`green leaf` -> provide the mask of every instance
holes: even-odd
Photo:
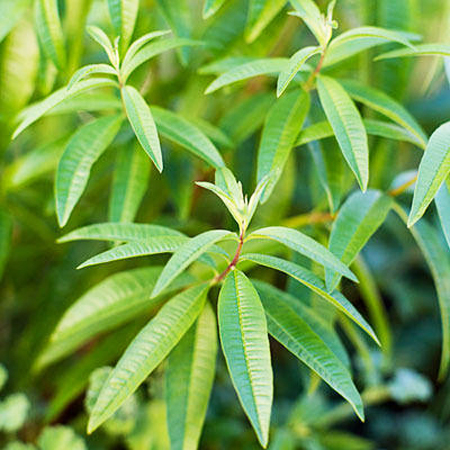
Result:
[[[222,6],[227,0],[204,0],[203,12],[202,14],[204,19],[206,19],[214,15]]]
[[[296,15],[302,19],[321,45],[323,46],[327,43],[326,31],[324,27],[324,23],[323,18],[319,9],[316,4],[313,0],[290,0],[290,2],[296,11],[291,15]]]
[[[335,80],[329,77],[319,76],[317,82],[317,86],[321,104],[336,136],[338,142],[344,156],[355,176],[362,190],[366,191],[369,177],[369,154],[368,149],[367,134],[358,110],[342,86]]]
[[[439,56],[450,57],[450,44],[420,44],[411,49],[410,48],[404,49],[394,50],[380,55],[375,58],[375,60],[382,60],[386,59],[406,57],[423,56]]]
[[[31,0],[3,0],[0,4],[0,44],[2,41],[6,37],[19,21],[29,7]]]
[[[309,94],[302,90],[292,92],[277,100],[267,114],[258,151],[257,174],[258,182],[270,173],[274,173],[269,185],[265,189],[262,200],[263,204],[269,198],[280,176],[302,127],[309,110],[310,104],[310,99]]]
[[[223,87],[234,83],[252,78],[256,76],[267,75],[273,75],[285,70],[287,66],[288,62],[287,58],[261,58],[233,67],[221,75],[209,85],[205,91],[205,94],[209,94]]]
[[[129,346],[119,361],[108,379],[103,386],[98,399],[89,418],[88,433],[92,432],[111,416],[165,358],[191,326],[202,310],[209,287],[204,283],[185,290],[173,298],[163,306],[156,316],[144,327]]]
[[[341,83],[350,96],[355,100],[384,115],[408,130],[420,141],[422,147],[425,148],[428,138],[418,123],[404,107],[385,93],[376,89],[363,85],[356,81],[352,80],[343,80]]]
[[[153,297],[157,295],[170,284],[175,277],[182,272],[193,262],[200,256],[206,252],[212,245],[233,233],[225,230],[212,230],[200,234],[195,237],[190,239],[177,250],[168,261],[155,286],[151,295]]]
[[[299,313],[294,301],[287,301],[285,296],[271,295],[262,295],[261,299],[266,315],[270,334],[278,341],[316,373],[337,392],[345,398],[351,405],[360,419],[364,421],[364,414],[362,400],[351,378],[349,371],[318,334]]]
[[[110,276],[89,290],[72,304],[70,308],[66,311],[53,332],[49,343],[39,358],[39,365],[44,366],[67,355],[87,342],[100,333],[104,333],[147,313],[160,304],[164,297],[193,283],[194,279],[186,273],[181,276],[158,298],[150,299],[150,294],[162,269],[161,265],[120,272]]]
[[[117,159],[115,165],[113,182],[109,205],[109,220],[112,222],[133,222],[144,195],[147,190],[150,172],[150,164],[147,157],[140,149],[124,147],[118,149]]]
[[[116,35],[121,37],[121,46],[124,50],[126,48],[133,34],[134,29],[139,7],[139,0],[107,0],[109,13]]]
[[[362,51],[373,47],[391,42],[395,42],[414,49],[410,41],[411,38],[420,38],[419,36],[415,36],[408,33],[371,26],[353,28],[343,33],[330,42],[324,62],[324,67],[336,63],[352,56]]]
[[[0,430],[9,434],[16,432],[24,425],[31,406],[29,401],[24,393],[15,393],[10,395],[0,402]]]
[[[96,161],[112,142],[118,132],[122,122],[122,116],[107,116],[92,121],[82,126],[73,136],[70,140],[61,158],[57,169],[55,181],[55,188],[56,208],[59,225],[62,227],[67,223],[73,209],[84,191],[87,184],[92,166]]]
[[[78,82],[84,78],[91,75],[98,74],[104,74],[117,76],[117,71],[113,67],[108,64],[93,64],[82,67],[78,70],[74,74],[71,78],[67,86],[68,91]]]
[[[189,121],[174,112],[155,106],[151,107],[154,119],[161,135],[185,148],[196,156],[199,157],[215,168],[223,166],[224,162],[219,152],[215,146],[205,134],[197,127]]]
[[[117,53],[117,49],[114,48],[109,38],[103,30],[95,26],[88,26],[87,29],[88,34],[103,48],[107,55],[112,65],[117,69],[119,68],[119,56]]]
[[[448,372],[450,365],[450,261],[448,249],[442,245],[442,240],[434,227],[424,220],[422,220],[410,228],[411,232],[422,252],[431,271],[437,293],[439,303],[442,326],[443,340],[439,373],[439,377],[442,381]],[[406,224],[408,219],[407,215],[403,208],[399,204],[394,204],[395,211]]]
[[[79,269],[94,265],[115,261],[137,257],[165,253],[171,253],[175,251],[189,239],[183,236],[160,236],[149,239],[145,242],[130,242],[113,248],[92,257],[77,267]]]
[[[56,425],[57,426],[45,427],[38,439],[38,445],[40,450],[57,450],[61,448],[66,448],[72,450],[87,450],[87,447],[84,441],[79,435],[75,433],[73,429],[68,426]]]
[[[266,320],[263,307],[257,292],[249,280],[241,271],[234,269],[228,274],[220,291],[218,303],[218,312],[219,328],[222,347],[232,382],[243,408],[249,419],[257,435],[259,441],[263,447],[267,446],[273,394],[273,378]]]
[[[419,166],[417,181],[415,187],[412,208],[408,220],[408,228],[421,218],[450,172],[450,122],[446,122],[435,130],[430,138]]]
[[[202,313],[194,324],[169,355],[166,376],[165,394],[166,398],[168,427],[172,450],[193,450],[197,449],[203,425],[214,380],[217,351],[217,328],[215,315],[210,305],[206,304]]]
[[[385,220],[392,206],[392,198],[376,190],[368,190],[366,193],[356,192],[351,195],[341,207],[332,227],[328,246],[329,250],[341,260],[345,265],[350,265],[367,242]],[[325,275],[327,289],[330,291],[334,290],[340,280],[340,276],[334,272],[327,269]]]
[[[190,46],[201,45],[202,42],[184,38],[171,38],[169,39],[164,39],[149,43],[137,51],[135,55],[128,60],[126,64],[123,64],[121,68],[122,78],[125,82],[135,69],[152,58],[166,51],[184,46]]]
[[[437,194],[435,198],[435,201],[441,225],[448,244],[450,248],[450,191],[449,182],[447,178],[447,182],[442,185]]]
[[[302,254],[315,261],[327,268],[334,270],[357,283],[357,279],[347,266],[343,263],[325,247],[310,237],[296,230],[285,227],[275,226],[257,229],[251,233],[247,239],[252,238],[260,238],[274,240],[288,247],[297,252]]]
[[[286,0],[250,0],[249,9],[245,37],[247,42],[251,43],[256,40],[267,26],[283,8],[286,4]]]
[[[152,114],[149,107],[139,92],[133,86],[124,86],[121,90],[127,116],[137,138],[147,154],[152,160],[159,172],[162,172],[163,164],[161,149],[157,131]]]
[[[104,78],[94,78],[79,82],[69,90],[64,87],[56,91],[46,98],[26,108],[19,116],[20,122],[13,134],[12,138],[14,139],[28,127],[43,116],[53,108],[61,103],[65,100],[88,90],[102,87],[117,86],[116,82],[112,80]]]
[[[12,238],[13,225],[12,218],[6,211],[0,210],[0,279],[1,281],[4,271],[5,267],[10,251],[11,244]]]
[[[35,16],[38,36],[42,47],[46,55],[54,64],[59,70],[63,70],[65,65],[66,55],[65,56],[64,40],[58,9],[58,0],[37,0],[35,3]]]
[[[321,338],[326,345],[343,364],[348,368],[350,367],[350,359],[338,335],[334,329],[332,324],[328,323],[325,318],[321,317],[319,312],[308,306],[301,300],[263,281],[252,279],[251,281],[257,290],[264,305],[272,302],[275,304],[279,301],[281,301],[293,309],[298,316]]]
[[[185,236],[181,233],[173,229],[163,226],[147,224],[130,223],[107,223],[109,222],[91,225],[77,229],[58,239],[59,243],[69,242],[77,240],[98,240],[109,241],[142,242],[144,243],[153,238],[163,236]]]
[[[312,272],[292,262],[276,257],[259,254],[242,254],[240,260],[249,260],[261,265],[275,269],[287,274],[301,283],[326,300],[350,318],[357,324],[379,345],[379,341],[372,328],[356,309],[340,292],[336,290],[330,293],[326,291],[324,282],[316,275]]]
[[[314,46],[310,46],[301,49],[294,54],[289,60],[288,66],[286,70],[282,71],[279,75],[277,83],[277,97],[280,97],[298,72],[307,60],[316,54],[323,52],[320,47]]]

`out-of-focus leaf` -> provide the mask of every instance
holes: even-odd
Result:
[[[288,158],[291,150],[302,127],[309,110],[310,102],[309,95],[304,91],[295,91],[286,95],[277,101],[269,111],[266,117],[260,144],[258,151],[258,160],[257,177],[259,181],[270,173],[274,174],[264,192],[262,202],[265,202],[270,196],[280,176]]]
[[[40,450],[58,450],[62,448],[66,448],[72,450],[87,450],[87,447],[83,439],[75,433],[73,429],[67,426],[57,425],[58,426],[46,427],[38,438],[38,445]]]
[[[162,173],[163,167],[163,163],[160,143],[155,123],[150,109],[143,97],[133,86],[124,86],[121,91],[127,116],[137,138],[143,148],[155,165],[158,171]]]
[[[168,139],[180,145],[202,159],[215,168],[223,166],[224,162],[218,150],[206,135],[192,123],[175,113],[159,107],[153,106],[151,108],[159,132]]]
[[[225,230],[212,230],[200,234],[196,237],[192,238],[175,251],[164,268],[155,286],[151,295],[153,297],[157,295],[167,287],[175,278],[178,275],[200,256],[206,252],[212,245],[233,233]]]
[[[395,100],[383,92],[373,88],[365,86],[354,80],[343,80],[342,84],[345,89],[353,99],[364,104],[370,108],[381,113],[408,130],[421,142],[421,146],[425,148],[428,139],[421,127],[417,122],[405,108]]]
[[[258,229],[252,232],[248,238],[258,238],[274,240],[288,247],[297,252],[302,254],[328,268],[334,270],[352,280],[357,281],[355,276],[346,265],[342,262],[325,247],[310,237],[296,230],[285,227],[275,226]]]
[[[116,35],[120,37],[120,45],[124,50],[127,46],[133,34],[134,29],[139,7],[139,0],[107,0],[110,17],[115,31]]]
[[[122,122],[122,116],[107,116],[95,120],[79,128],[68,143],[59,163],[56,175],[55,184],[56,209],[59,224],[62,228],[67,222],[73,209],[84,191],[87,184],[92,166],[96,161],[112,142],[118,132]]]
[[[92,432],[112,415],[166,357],[194,322],[202,310],[208,290],[208,286],[201,284],[186,290],[174,297],[164,305],[155,317],[146,325],[129,346],[119,361],[108,379],[104,384],[90,417],[88,425],[88,432]]]
[[[6,211],[0,209],[0,281],[2,277],[9,254],[11,245],[13,225],[12,218]]]
[[[245,35],[246,41],[250,43],[257,39],[258,37],[267,26],[281,10],[286,5],[286,0],[251,0],[249,6],[249,10]]]
[[[358,110],[342,86],[335,80],[328,77],[320,76],[317,81],[317,84],[320,100],[344,156],[355,176],[362,190],[366,191],[369,178],[369,156],[367,136],[365,128]]]
[[[420,44],[412,48],[410,48],[395,50],[385,53],[376,57],[375,60],[382,60],[386,59],[406,57],[421,56],[441,56],[450,57],[450,45],[446,44]]]
[[[197,448],[205,418],[214,378],[217,353],[217,327],[215,315],[210,305],[206,304],[204,310],[195,323],[173,350],[169,356],[166,374],[166,392],[167,416],[169,432],[172,448],[176,450],[193,449]]]
[[[328,249],[335,255],[346,265],[350,265],[367,242],[384,221],[392,205],[392,198],[376,190],[369,190],[364,193],[356,192],[351,195],[342,206],[334,222],[331,230]],[[326,286],[329,291],[333,291],[339,282],[340,276],[334,272],[326,269]]]
[[[214,15],[222,6],[227,0],[204,0],[203,13],[203,18],[206,19]]]
[[[393,399],[402,405],[418,401],[423,402],[427,401],[431,396],[433,392],[433,388],[431,382],[422,375],[409,369],[401,368],[395,373],[394,379],[389,384],[389,389]]]
[[[24,393],[16,393],[8,396],[0,403],[0,430],[1,430],[7,433],[13,433],[18,431],[25,423],[31,405]]]
[[[114,171],[114,176],[111,193],[109,207],[109,220],[112,222],[133,222],[147,188],[150,174],[150,165],[148,159],[144,153],[138,149],[130,148],[124,146],[118,150]]]
[[[268,255],[246,253],[241,256],[241,260],[249,260],[261,265],[275,269],[285,273],[295,279],[332,304],[350,318],[364,330],[373,340],[379,344],[379,342],[372,328],[348,300],[337,290],[331,293],[327,292],[323,281],[312,272],[292,262]]]
[[[218,315],[220,335],[222,347],[233,384],[243,408],[249,419],[257,435],[258,439],[264,448],[267,444],[273,395],[273,378],[266,320],[263,307],[257,292],[249,280],[241,271],[234,269],[227,276],[219,294],[218,307]]]
[[[430,138],[419,166],[417,181],[415,187],[412,207],[409,215],[408,222],[409,227],[422,217],[426,210],[450,172],[450,122],[446,122],[435,130]]]
[[[450,245],[450,191],[449,180],[446,181],[448,182],[444,182],[438,192],[435,198],[435,201],[441,225],[448,244]]]
[[[35,3],[35,13],[37,32],[42,48],[47,56],[59,70],[63,70],[66,59],[64,39],[58,9],[58,0],[37,0]]]
[[[4,41],[3,40],[14,27],[23,15],[30,4],[32,0],[3,0],[0,4],[0,42]]]

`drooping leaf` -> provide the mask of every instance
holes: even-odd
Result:
[[[84,78],[91,75],[100,74],[104,74],[117,76],[117,72],[113,67],[108,64],[91,64],[81,68],[77,71],[74,74],[71,78],[67,86],[68,91],[78,82]]]
[[[66,58],[64,44],[64,39],[58,9],[58,4],[57,0],[37,0],[35,3],[35,13],[37,32],[42,47],[45,53],[58,69],[62,70],[64,67]]]
[[[446,122],[435,130],[430,138],[419,166],[417,181],[415,187],[412,208],[408,220],[408,227],[412,226],[416,221],[420,219],[444,182],[450,172],[450,122]]]
[[[137,138],[143,148],[155,165],[159,172],[162,172],[163,164],[161,149],[158,135],[155,123],[149,107],[140,93],[133,86],[124,86],[121,90],[127,116]]]
[[[286,69],[288,62],[288,58],[261,58],[233,67],[221,75],[208,86],[204,94],[209,94],[223,87],[234,83],[252,78],[256,76],[267,75],[275,75]]]
[[[444,182],[438,192],[435,198],[435,201],[441,225],[448,244],[450,245],[450,192],[449,181]]]
[[[439,377],[442,381],[447,374],[450,364],[450,261],[448,249],[444,247],[438,233],[427,221],[423,220],[410,227],[411,232],[422,252],[430,269],[433,278],[437,293],[439,304],[442,326],[442,345],[441,360],[439,372]],[[395,211],[406,224],[408,220],[408,216],[403,207],[398,204],[394,204]]]
[[[0,210],[0,281],[1,281],[9,254],[11,245],[12,235],[12,218],[6,211]]]
[[[171,228],[157,225],[132,223],[122,223],[109,222],[86,226],[75,230],[58,239],[59,243],[75,241],[76,240],[92,240],[113,241],[136,242],[145,242],[159,236],[185,236],[181,233]]]
[[[166,357],[194,322],[202,310],[209,287],[203,283],[183,291],[164,305],[158,313],[141,331],[126,350],[103,387],[89,419],[88,432],[92,432],[108,419]]]
[[[251,0],[249,6],[249,10],[245,35],[246,41],[250,43],[256,40],[261,33],[274,18],[283,8],[286,4],[286,0]]]
[[[414,48],[410,41],[413,38],[420,38],[409,33],[377,27],[365,26],[351,29],[343,33],[335,38],[330,42],[324,62],[324,67],[336,63],[352,56],[362,51],[373,47],[391,42],[399,43],[412,49]]]
[[[182,450],[197,449],[206,413],[214,378],[217,353],[217,328],[215,315],[210,305],[206,304],[204,310],[195,323],[173,350],[169,356],[166,374],[166,382],[165,391],[167,410],[167,418],[171,447],[175,450]]]
[[[367,135],[365,128],[358,110],[342,86],[335,80],[328,77],[320,76],[317,81],[318,92],[322,106],[335,134],[337,140],[344,156],[355,176],[362,190],[366,191],[369,177],[369,157]]]
[[[218,307],[218,317],[221,342],[231,379],[243,408],[249,419],[262,446],[267,446],[273,394],[273,378],[266,320],[260,299],[254,287],[245,275],[240,271],[235,269],[228,274],[219,294]]]
[[[23,110],[19,117],[20,122],[13,134],[13,140],[23,131],[53,108],[60,104],[65,100],[83,92],[91,89],[103,87],[117,86],[116,82],[112,80],[104,78],[94,78],[79,82],[69,90],[64,87],[56,91],[46,98],[34,104]]]
[[[134,29],[139,7],[139,0],[107,0],[109,13],[116,35],[120,37],[120,44],[123,49],[127,48],[129,42],[133,34]]]
[[[158,298],[150,299],[150,294],[162,269],[161,265],[135,269],[117,273],[107,278],[89,290],[77,300],[73,304],[64,314],[55,329],[47,346],[39,359],[39,365],[43,366],[63,357],[84,344],[97,335],[111,330],[149,311],[160,304],[164,296],[183,288],[194,282],[194,278],[185,273],[181,276]]]
[[[140,205],[143,197],[147,189],[150,171],[150,164],[145,154],[138,149],[125,147],[119,148],[114,170],[114,175],[109,206],[109,220],[112,222],[133,222]]]
[[[285,70],[280,73],[278,78],[277,85],[277,96],[280,97],[287,88],[290,83],[306,61],[313,56],[321,52],[321,48],[316,46],[308,46],[310,47],[305,47],[296,52],[289,60],[288,66]]]
[[[285,273],[298,281],[329,302],[359,325],[375,342],[380,344],[372,328],[356,309],[340,292],[336,290],[330,293],[326,290],[324,282],[316,275],[312,272],[292,262],[280,258],[262,254],[246,253],[241,256],[240,260],[249,260],[261,265],[275,269]]]
[[[106,116],[92,121],[78,129],[69,142],[60,160],[56,174],[55,183],[55,188],[56,210],[59,224],[62,228],[67,222],[73,209],[84,191],[90,175],[90,171],[93,165],[110,144],[118,132],[122,122],[122,116]]]
[[[369,190],[364,193],[358,192],[353,193],[345,202],[340,209],[332,227],[328,246],[329,250],[341,260],[345,265],[350,265],[367,242],[384,221],[392,206],[392,198],[376,190]],[[334,272],[326,269],[326,286],[329,291],[334,290],[340,280],[340,276]]]
[[[450,57],[450,44],[420,44],[412,48],[408,48],[396,50],[391,51],[383,54],[376,57],[375,60],[382,60],[386,59],[407,57],[420,56],[439,56]]]
[[[310,102],[309,95],[303,90],[289,93],[277,101],[269,111],[266,118],[258,151],[257,176],[258,182],[270,173],[274,173],[269,185],[265,189],[262,200],[264,202],[268,199],[274,188],[276,183],[281,175],[282,171],[304,122],[309,110]]]
[[[109,38],[103,30],[95,26],[88,26],[87,29],[88,34],[103,48],[107,55],[113,67],[117,69],[119,68],[119,56],[116,48],[114,48]]]
[[[159,278],[152,293],[152,297],[156,296],[168,286],[176,276],[182,272],[194,261],[203,254],[214,244],[232,233],[225,230],[212,230],[200,234],[196,237],[192,238],[176,250],[175,252],[169,260]]]
[[[203,13],[203,18],[206,19],[214,15],[222,6],[227,0],[204,0]]]
[[[274,240],[290,248],[295,251],[300,253],[317,262],[327,268],[334,270],[352,280],[357,281],[355,276],[346,265],[342,262],[325,247],[310,237],[296,230],[285,227],[277,226],[272,226],[259,229],[252,232],[247,239],[252,238],[260,238]]]
[[[292,302],[286,300],[286,298],[275,295],[262,295],[261,299],[266,315],[270,334],[323,379],[327,383],[350,403],[358,416],[364,421],[364,414],[362,400],[351,378],[349,371],[328,346],[317,332],[313,330],[306,320],[300,315]]]
[[[193,124],[179,115],[166,109],[155,106],[151,107],[154,119],[161,135],[185,148],[196,156],[201,158],[215,168],[223,166],[224,162],[218,150],[206,135]]]
[[[376,89],[363,85],[353,80],[343,80],[342,85],[351,97],[357,101],[362,103],[372,109],[379,112],[405,128],[415,135],[424,149],[428,139],[426,135],[418,123],[404,107],[385,93]]]

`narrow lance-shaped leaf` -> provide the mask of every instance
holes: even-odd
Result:
[[[204,0],[203,13],[203,18],[206,19],[214,15],[222,6],[227,0]]]
[[[428,143],[419,166],[417,181],[415,187],[412,208],[408,220],[408,227],[412,226],[416,221],[420,219],[450,172],[450,122],[446,122],[434,131]]]
[[[109,38],[103,30],[95,26],[88,26],[87,29],[88,34],[103,48],[107,55],[112,65],[118,70],[119,64],[119,56],[116,49],[113,46]]]
[[[441,225],[448,244],[450,248],[450,191],[449,178],[447,181],[443,183],[436,196],[435,201]]]
[[[113,140],[120,128],[122,121],[122,116],[109,116],[96,119],[81,127],[73,136],[69,142],[60,160],[56,174],[55,188],[56,208],[59,223],[62,228],[67,222],[73,209],[84,191],[87,184],[92,166],[95,162],[107,148]]]
[[[67,86],[68,91],[78,82],[84,78],[91,75],[102,74],[112,75],[117,76],[116,70],[111,66],[107,64],[93,64],[82,67],[78,70],[74,74],[71,78]]]
[[[141,331],[129,346],[119,361],[111,374],[103,386],[89,419],[88,432],[92,432],[111,416],[165,358],[194,322],[203,308],[208,288],[204,283],[188,289],[177,295],[164,305],[158,313]]]
[[[215,315],[210,305],[206,304],[203,311],[195,323],[172,351],[169,356],[166,377],[165,395],[166,399],[168,427],[172,450],[193,450],[197,449],[206,413],[214,378],[217,353],[217,327]]]
[[[109,206],[109,220],[112,222],[133,222],[143,197],[147,189],[150,172],[150,164],[145,154],[140,149],[124,147],[119,149],[114,170],[114,175]]]
[[[326,300],[350,318],[357,324],[379,345],[379,341],[372,328],[356,309],[340,292],[336,290],[331,293],[326,291],[324,282],[316,275],[312,272],[292,262],[268,255],[256,254],[243,254],[240,259],[243,260],[249,260],[261,265],[275,269],[285,273],[298,281]]]
[[[212,230],[203,233],[191,239],[179,248],[172,256],[169,260],[160,276],[152,293],[152,297],[157,295],[170,284],[173,279],[185,269],[200,256],[204,253],[214,244],[232,233],[225,230]]]
[[[332,127],[344,156],[355,176],[362,190],[366,191],[369,177],[369,159],[367,134],[358,110],[342,86],[335,80],[328,77],[320,76],[317,81],[318,93],[326,115]]]
[[[281,96],[300,69],[307,60],[316,54],[320,53],[322,51],[320,47],[309,46],[301,49],[294,54],[289,60],[288,66],[285,70],[280,73],[278,78],[277,85],[277,97]]]
[[[66,56],[65,57],[64,40],[58,10],[58,4],[57,0],[37,0],[35,3],[35,13],[36,17],[37,33],[43,49],[48,58],[53,62],[58,69],[62,70],[64,67]]]
[[[117,36],[120,36],[121,40],[121,45],[123,49],[126,48],[132,36],[134,29],[139,7],[139,0],[107,0],[111,20]]]
[[[332,226],[328,248],[335,255],[346,265],[350,265],[367,242],[384,221],[392,206],[392,198],[379,191],[369,189],[366,193],[356,192],[350,196],[342,206]],[[340,280],[340,276],[334,272],[326,269],[326,286],[329,291],[334,290]]]
[[[273,295],[266,291],[261,291],[261,298],[267,318],[269,332],[272,336],[303,362],[349,402],[359,417],[364,421],[364,414],[362,400],[351,378],[349,371],[331,350],[323,340],[298,313],[293,302],[287,301],[285,297]]]
[[[422,220],[411,227],[411,231],[416,241],[423,253],[432,274],[438,297],[442,326],[443,340],[442,344],[441,361],[439,372],[439,377],[442,381],[448,372],[450,364],[450,262],[448,249],[443,245],[437,230],[424,220]],[[407,214],[399,204],[394,204],[395,211],[406,224],[408,219]]]
[[[420,142],[422,147],[425,148],[428,139],[421,127],[417,122],[405,108],[395,100],[383,92],[373,88],[361,84],[353,80],[341,80],[342,85],[351,97],[358,102],[360,102],[372,109],[379,112],[405,128],[415,135]]]
[[[414,47],[415,48],[410,48],[395,50],[382,54],[376,57],[375,60],[382,60],[386,59],[407,57],[422,56],[439,56],[450,57],[450,44],[421,44]]]
[[[347,266],[342,262],[325,247],[310,237],[296,230],[285,227],[275,226],[254,230],[249,236],[249,238],[261,238],[274,240],[290,248],[295,251],[300,253],[317,262],[327,268],[334,270],[352,280],[357,282],[357,279]]]
[[[208,137],[196,126],[186,119],[177,114],[163,108],[152,106],[151,108],[155,122],[161,135],[185,148],[196,156],[201,158],[213,167],[217,168],[223,166],[224,162],[218,150]]]
[[[294,8],[295,8],[296,12],[291,14],[298,16],[302,19],[321,45],[324,46],[326,42],[326,36],[323,19],[320,11],[316,4],[313,0],[290,0],[290,2]]]
[[[150,294],[162,269],[161,265],[120,272],[108,277],[90,289],[72,304],[70,308],[66,311],[56,327],[46,348],[39,358],[38,365],[42,367],[67,355],[84,344],[97,335],[111,330],[141,315],[149,312],[161,303],[163,296],[150,300]],[[182,275],[162,294],[165,296],[193,283],[195,279],[187,274]]]
[[[264,202],[268,199],[274,188],[279,178],[302,127],[309,110],[310,102],[309,94],[302,90],[292,92],[279,99],[269,111],[266,118],[258,151],[258,160],[257,177],[259,181],[270,173],[277,173],[271,179],[269,184],[265,189],[262,200]]]
[[[286,4],[286,0],[251,0],[249,6],[249,10],[245,35],[246,41],[250,43],[256,40],[257,38],[267,26],[283,8]]]
[[[159,172],[162,172],[163,167],[163,163],[160,143],[155,123],[149,107],[139,92],[134,87],[128,86],[124,86],[121,90],[127,116],[137,138],[145,151],[152,160]]]
[[[273,378],[266,320],[260,299],[254,287],[245,275],[240,271],[235,269],[228,274],[219,294],[218,309],[219,328],[222,347],[233,384],[243,408],[249,419],[263,448],[267,445],[273,394]]]

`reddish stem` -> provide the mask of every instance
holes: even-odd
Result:
[[[222,281],[231,270],[237,265],[244,241],[244,230],[242,230],[239,237],[239,242],[234,256],[233,259],[227,267],[222,273],[215,277],[214,282],[214,283],[218,283]]]

